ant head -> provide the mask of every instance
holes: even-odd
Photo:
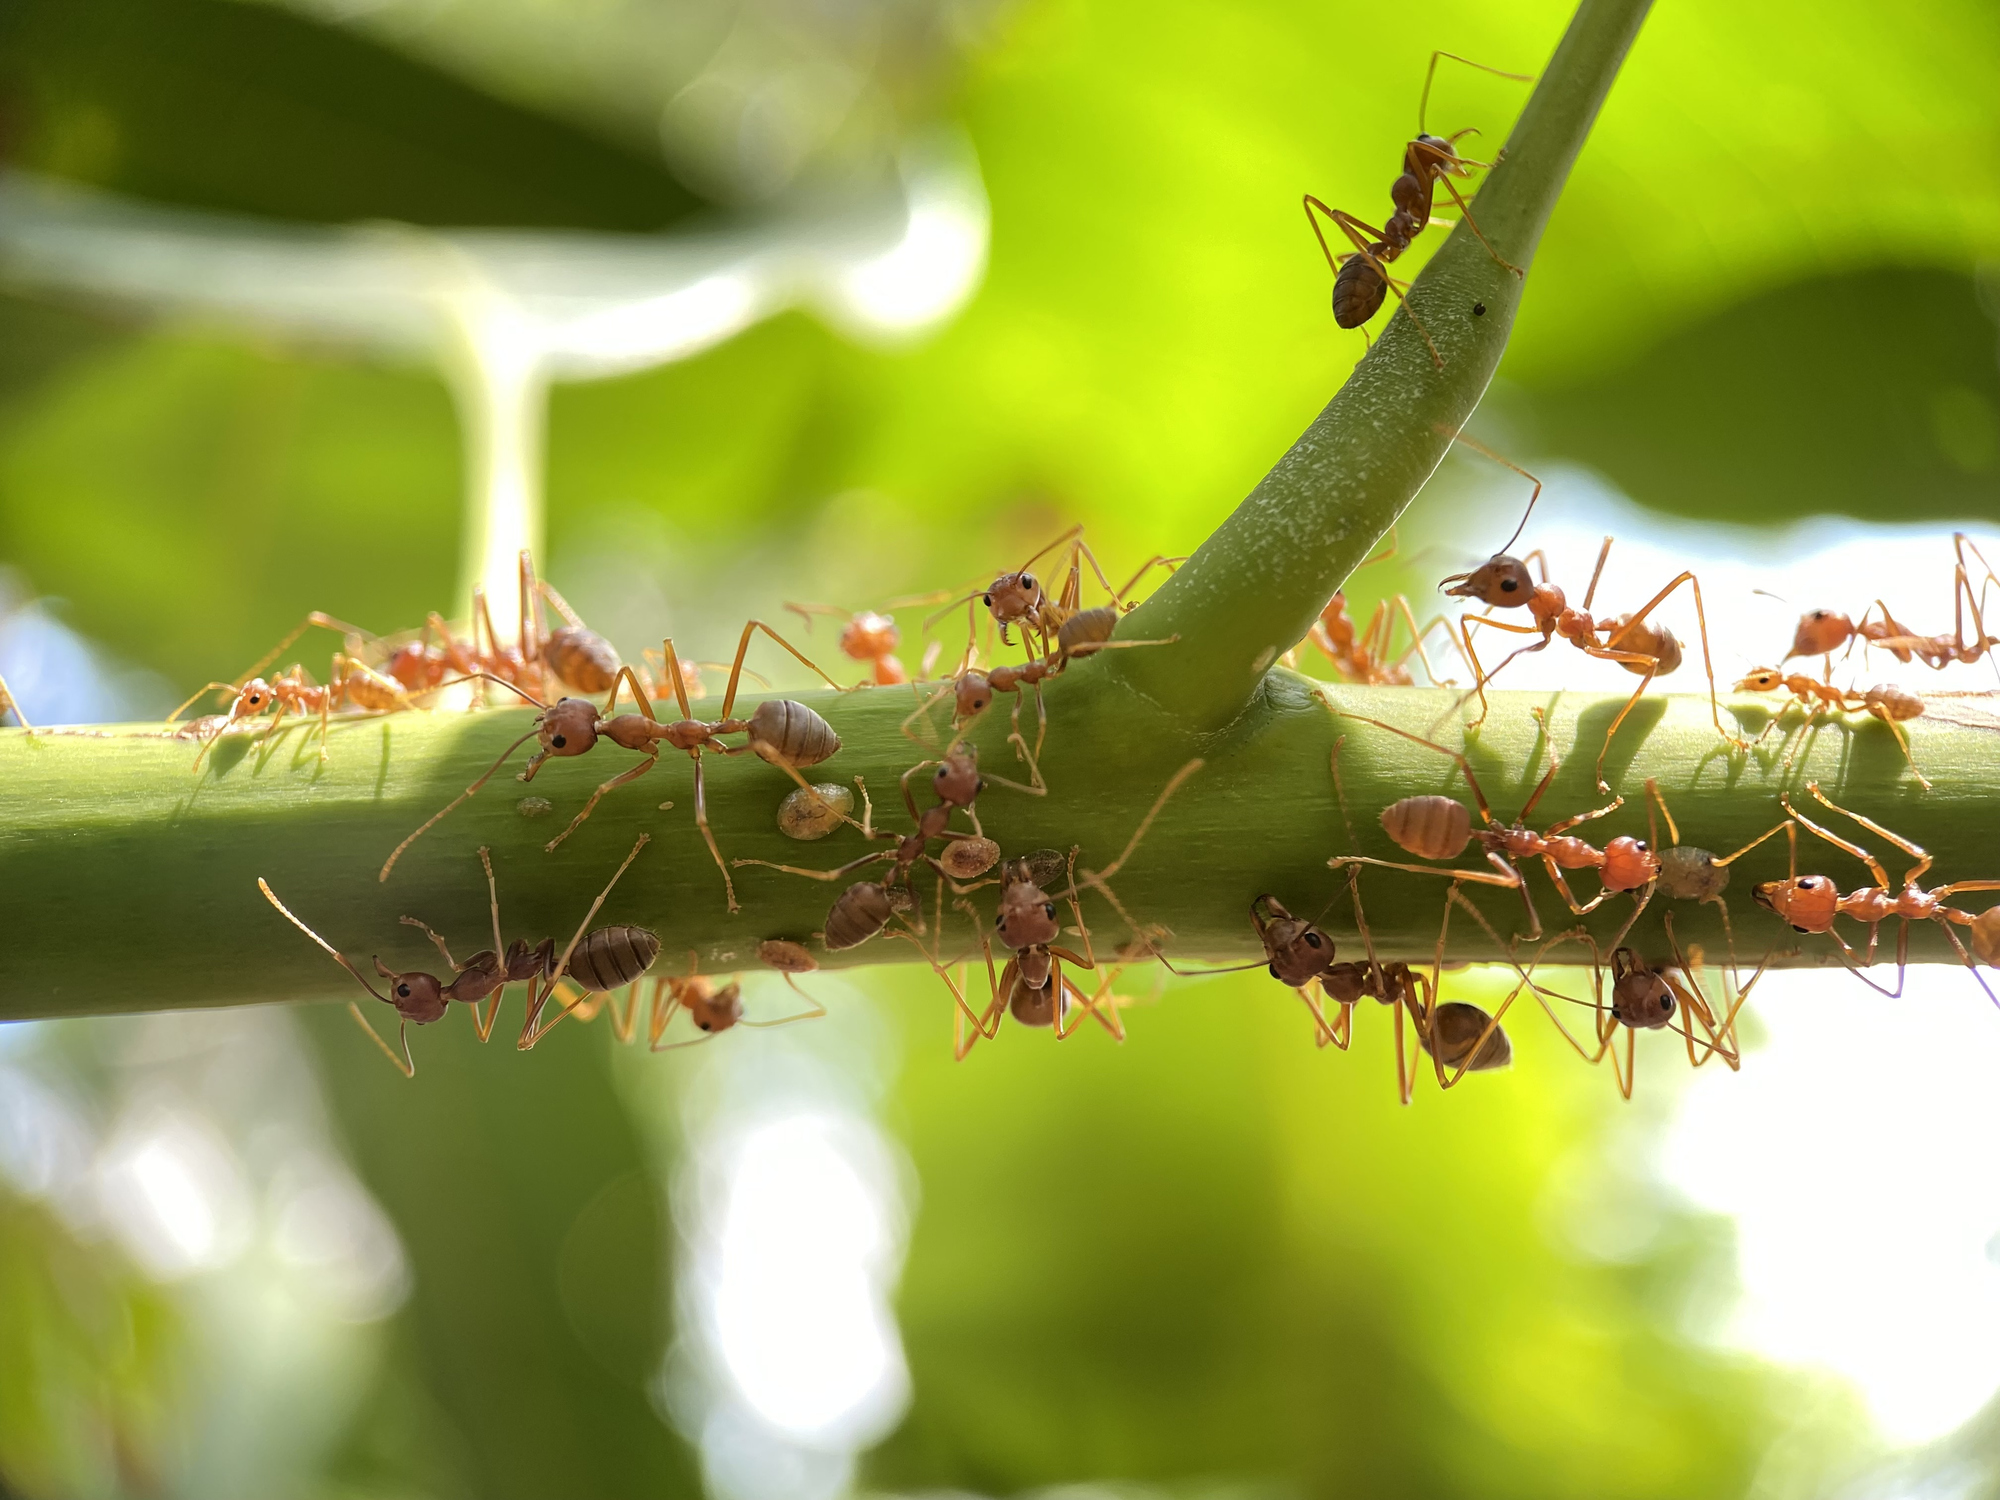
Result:
[[[711,990],[706,980],[688,980],[680,997],[695,1026],[703,1032],[713,1034],[728,1030],[742,1019],[743,1013],[740,984],[733,982],[719,990]]]
[[[583,698],[565,697],[542,713],[538,736],[543,756],[569,757],[584,754],[593,747],[598,736],[599,717],[595,704]]]
[[[1825,876],[1810,875],[1760,883],[1752,891],[1757,903],[1772,911],[1801,933],[1822,933],[1831,930],[1838,903],[1838,891],[1833,881]]]
[[[1669,1023],[1675,1007],[1675,996],[1665,980],[1629,949],[1621,948],[1614,953],[1613,1014],[1620,1023],[1635,1029],[1657,1029]]]
[[[1645,841],[1629,836],[1620,836],[1609,841],[1604,849],[1605,861],[1601,871],[1602,885],[1614,891],[1635,890],[1655,879],[1660,872],[1661,862]]]
[[[1038,608],[1045,601],[1041,585],[1031,572],[1022,571],[998,576],[983,597],[995,620],[1003,625],[1021,620]]]
[[[265,679],[258,676],[241,687],[232,703],[229,717],[237,719],[253,716],[262,712],[270,706],[275,698],[274,690]]]
[[[1736,682],[1732,690],[1739,692],[1770,692],[1782,690],[1785,675],[1779,670],[1771,668],[1758,668]]]
[[[968,719],[985,711],[993,702],[994,690],[986,674],[976,671],[969,671],[959,678],[956,687],[956,716],[961,719]]]
[[[952,807],[969,807],[985,785],[979,775],[975,752],[968,748],[949,752],[933,774],[933,787],[941,802]]]
[[[1022,862],[1016,861],[1009,868],[1009,875],[995,920],[997,934],[1004,945],[1013,950],[1041,947],[1053,942],[1060,932],[1056,905],[1039,886],[1027,879],[1015,878],[1017,873],[1025,874]]]
[[[1334,965],[1335,945],[1331,937],[1312,924],[1288,916],[1268,923],[1263,934],[1272,977],[1293,988],[1302,988],[1315,978],[1323,975]]]
[[[1476,598],[1491,607],[1525,607],[1534,594],[1535,586],[1527,567],[1518,559],[1503,554],[1496,555],[1471,573],[1447,579],[1444,591],[1448,596]]]
[[[405,1020],[418,1025],[428,1024],[441,1018],[448,1008],[440,981],[434,976],[425,972],[398,973],[386,967],[377,956],[373,961],[376,972],[389,983],[389,1001]]]
[[[1800,616],[1792,646],[1786,658],[1827,654],[1846,644],[1854,634],[1853,622],[1845,613],[1822,609],[1808,612]]]

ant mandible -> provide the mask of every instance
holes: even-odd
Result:
[[[1333,209],[1310,193],[1303,195],[1303,209],[1335,277],[1332,304],[1337,326],[1346,329],[1363,327],[1380,308],[1388,291],[1394,290],[1429,349],[1437,368],[1445,364],[1427,330],[1408,306],[1403,289],[1408,284],[1390,275],[1387,269],[1431,223],[1448,226],[1453,222],[1432,217],[1435,189],[1441,183],[1458,208],[1464,221],[1497,264],[1520,278],[1525,272],[1501,256],[1480,228],[1452,179],[1469,177],[1473,169],[1492,165],[1460,156],[1455,142],[1477,131],[1469,127],[1444,138],[1428,134],[1425,125],[1428,98],[1439,59],[1448,58],[1512,81],[1533,82],[1532,75],[1516,75],[1442,50],[1432,54],[1420,102],[1418,134],[1407,145],[1401,174],[1390,186],[1395,211],[1379,230],[1343,210]],[[1335,225],[1354,246],[1353,251],[1336,257],[1322,230],[1315,209]]]

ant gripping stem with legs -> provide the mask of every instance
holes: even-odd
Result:
[[[1538,833],[1526,824],[1561,765],[1554,758],[1513,824],[1501,824],[1495,817],[1465,755],[1388,723],[1335,710],[1341,717],[1358,719],[1448,756],[1456,762],[1474,795],[1484,827],[1475,835],[1495,872],[1395,863],[1363,856],[1335,856],[1329,866],[1363,864],[1519,889],[1528,908],[1531,941],[1541,936],[1541,924],[1517,862],[1539,857],[1558,892],[1575,915],[1585,915],[1616,893],[1641,892],[1636,901],[1643,907],[1659,874],[1660,862],[1646,842],[1625,835],[1613,839],[1601,850],[1567,833],[1570,828],[1606,816],[1624,804],[1622,795],[1600,808],[1574,815]],[[1425,859],[1452,859],[1474,838],[1467,810],[1453,798],[1430,795],[1404,798],[1382,810],[1383,829],[1398,846]],[[1595,869],[1603,888],[1587,903],[1578,903],[1563,874],[1564,870]]]
[[[747,622],[734,660],[720,718],[712,723],[692,719],[673,641],[666,639],[664,653],[683,719],[662,725],[629,666],[620,668],[603,711],[587,699],[565,698],[546,706],[518,688],[512,689],[540,710],[529,730],[509,746],[472,785],[403,841],[390,855],[377,878],[384,880],[410,845],[481,788],[528,738],[541,742],[518,779],[530,781],[548,758],[584,755],[603,737],[644,757],[639,764],[600,785],[566,829],[546,846],[552,851],[588,818],[603,795],[651,770],[658,760],[662,743],[688,753],[694,761],[695,820],[724,879],[730,911],[738,910],[729,871],[707,823],[702,755],[704,749],[727,755],[755,753],[807,787],[798,770],[824,761],[840,749],[840,738],[820,715],[796,700],[774,699],[761,702],[747,721],[731,717],[744,657],[755,631],[762,630],[817,673],[818,667],[760,621]],[[640,712],[611,716],[621,686],[629,686]],[[716,735],[746,733],[746,745],[731,747],[716,743]]]
[[[1393,289],[1425,342],[1438,369],[1444,362],[1428,331],[1409,308],[1402,290],[1407,284],[1389,275],[1388,268],[1430,224],[1449,225],[1452,221],[1433,218],[1435,188],[1441,184],[1457,206],[1464,221],[1497,264],[1520,278],[1525,272],[1502,257],[1481,230],[1452,179],[1470,177],[1472,169],[1492,165],[1458,155],[1456,141],[1477,131],[1468,128],[1445,138],[1428,134],[1425,125],[1428,97],[1439,59],[1448,58],[1512,81],[1532,82],[1532,76],[1508,73],[1447,52],[1433,52],[1420,102],[1418,134],[1406,146],[1402,172],[1390,188],[1395,211],[1379,230],[1307,193],[1303,198],[1304,211],[1335,277],[1332,304],[1337,326],[1346,329],[1363,327],[1377,313],[1388,291]],[[1336,257],[1314,215],[1315,209],[1345,235],[1355,249]]]
[[[1913,691],[1893,683],[1876,684],[1860,695],[1852,694],[1801,673],[1785,674],[1774,668],[1758,668],[1735,683],[1734,691],[1764,693],[1787,692],[1808,714],[1808,728],[1816,734],[1816,722],[1823,712],[1849,713],[1866,712],[1886,724],[1903,752],[1915,779],[1926,792],[1933,786],[1915,764],[1912,748],[1902,722],[1922,716],[1924,700]],[[1778,724],[1783,705],[1753,743],[1760,742]],[[1787,768],[1793,763],[1790,753],[1784,758]]]
[[[1761,882],[1752,892],[1757,902],[1781,917],[1799,933],[1833,935],[1849,967],[1870,987],[1893,998],[1901,995],[1906,968],[1910,925],[1918,921],[1936,921],[1987,996],[1999,1007],[2000,1003],[1952,926],[1977,929],[1978,916],[1945,904],[1959,892],[2000,890],[2000,879],[1956,882],[1926,891],[1917,883],[1934,861],[1925,850],[1864,816],[1833,804],[1812,780],[1805,789],[1823,805],[1896,845],[1914,860],[1899,890],[1892,890],[1884,868],[1868,850],[1827,830],[1794,809],[1786,793],[1779,798],[1790,818],[1781,826],[1787,831],[1790,859],[1786,880]],[[1865,864],[1877,884],[1841,894],[1833,879],[1818,874],[1798,875],[1795,822]],[[1874,963],[1880,924],[1892,918],[1899,921],[1896,988],[1888,991],[1861,972]],[[1839,915],[1869,924],[1869,940],[1864,954],[1858,956],[1833,927]]]
[[[1719,735],[1734,748],[1746,751],[1748,743],[1722,727],[1699,582],[1691,570],[1680,573],[1635,613],[1598,621],[1591,613],[1591,605],[1614,538],[1605,537],[1581,608],[1570,608],[1562,588],[1545,580],[1537,585],[1522,560],[1498,553],[1472,572],[1447,577],[1441,585],[1449,596],[1474,598],[1494,608],[1527,608],[1532,624],[1514,624],[1487,616],[1470,617],[1461,624],[1462,645],[1475,673],[1475,686],[1466,697],[1478,695],[1482,709],[1469,728],[1483,723],[1489,708],[1484,689],[1508,664],[1521,655],[1542,650],[1559,637],[1592,658],[1611,661],[1642,677],[1638,686],[1611,723],[1595,768],[1599,790],[1609,792],[1602,768],[1616,734],[1655,676],[1671,673],[1682,663],[1682,646],[1669,629],[1648,623],[1649,614],[1683,584],[1690,584],[1695,601],[1714,725]],[[1511,653],[1489,672],[1480,667],[1472,642],[1472,625],[1519,634],[1539,635],[1540,639]]]
[[[538,1020],[548,997],[566,976],[593,993],[635,983],[658,955],[659,940],[650,930],[616,925],[585,933],[604,901],[651,837],[642,834],[590,907],[560,957],[555,954],[553,937],[534,947],[520,939],[501,955],[497,895],[487,850],[479,851],[487,872],[496,949],[477,952],[462,964],[452,958],[443,939],[420,921],[403,918],[429,935],[455,973],[448,982],[424,971],[397,972],[374,958],[374,967],[391,989],[387,996],[376,989],[354,964],[287,908],[260,876],[257,885],[270,904],[329,955],[374,997],[393,1007],[400,1017],[401,1058],[380,1036],[356,1003],[350,1002],[350,1014],[406,1078],[416,1073],[407,1034],[409,1024],[426,1025],[443,1018],[453,1000],[472,1004],[476,1031],[483,1042],[490,1034],[502,989],[509,983],[523,981],[529,985],[528,1012],[517,1047],[528,1050],[567,1010],[543,1027]],[[483,1015],[477,1008],[480,1001],[489,1002]]]

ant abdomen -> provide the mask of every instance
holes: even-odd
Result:
[[[594,693],[609,691],[622,664],[617,652],[603,636],[583,626],[565,625],[550,632],[543,649],[544,659],[562,682],[583,692]]]
[[[1470,813],[1463,804],[1452,798],[1440,795],[1421,795],[1402,799],[1384,809],[1380,816],[1383,828],[1398,846],[1422,858],[1437,860],[1453,859],[1462,852],[1470,838]]]
[[[841,739],[828,722],[807,706],[794,700],[774,699],[760,703],[748,721],[750,746],[761,758],[802,768],[818,764],[828,759],[840,749]]]
[[[1332,308],[1337,326],[1349,330],[1364,325],[1379,311],[1387,292],[1388,285],[1386,275],[1370,256],[1356,254],[1348,257],[1342,264],[1336,276],[1332,297]]]
[[[632,926],[611,926],[592,931],[572,950],[565,974],[589,992],[608,992],[634,982],[650,968],[660,949],[660,939],[649,930]]]
[[[1511,1065],[1511,1043],[1503,1029],[1492,1024],[1494,1019],[1481,1008],[1464,1002],[1443,1002],[1434,1007],[1429,1017],[1429,1026],[1418,1025],[1418,1041],[1426,1053],[1432,1052],[1434,1032],[1437,1059],[1447,1069],[1475,1072],[1500,1069]]]

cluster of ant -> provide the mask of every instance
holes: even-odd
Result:
[[[1074,855],[1044,850],[1002,862],[1000,846],[981,832],[975,800],[989,784],[961,733],[1004,693],[1014,698],[1009,736],[1031,780],[990,779],[1023,794],[1045,795],[1038,759],[1047,728],[1039,690],[1076,660],[1113,647],[1169,643],[1110,640],[1135,588],[1164,558],[1154,558],[1115,591],[1076,528],[931,617],[926,628],[966,604],[968,641],[956,672],[920,700],[902,726],[906,736],[948,697],[960,732],[935,760],[918,761],[899,782],[912,827],[906,835],[877,829],[865,779],[854,777],[865,807],[857,822],[847,788],[802,776],[840,751],[841,738],[818,712],[793,698],[766,698],[744,719],[733,714],[750,644],[761,632],[837,690],[847,690],[776,630],[758,619],[745,623],[717,718],[694,718],[700,664],[682,659],[668,637],[660,659],[681,718],[662,723],[650,662],[631,666],[520,558],[520,635],[504,643],[478,590],[464,636],[435,613],[409,638],[378,637],[316,611],[234,683],[210,683],[171,717],[171,724],[204,693],[226,693],[228,708],[179,728],[197,741],[196,771],[220,736],[261,722],[266,739],[291,715],[316,714],[321,757],[331,723],[415,710],[447,690],[509,692],[537,709],[531,724],[481,776],[392,850],[378,874],[386,882],[407,849],[488,783],[530,738],[538,742],[517,779],[531,782],[547,760],[585,755],[602,741],[638,755],[636,763],[599,785],[546,849],[557,849],[610,794],[654,768],[664,746],[692,758],[695,822],[719,871],[729,911],[739,911],[733,869],[756,865],[828,882],[886,862],[887,873],[847,884],[814,934],[826,952],[849,950],[885,932],[918,944],[954,993],[959,1057],[1007,1016],[1069,1036],[1088,1014],[1123,1038],[1109,984],[1086,996],[1062,967],[1097,967],[1077,901]],[[455,1000],[471,1006],[478,1038],[489,1039],[507,986],[527,985],[527,1011],[516,1046],[527,1050],[563,1019],[606,1012],[620,1041],[637,1036],[643,984],[651,983],[645,1038],[654,1051],[698,1044],[736,1026],[780,1025],[825,1014],[796,981],[820,965],[799,937],[762,939],[756,955],[806,1000],[797,1013],[764,1021],[747,1020],[740,982],[717,987],[690,952],[687,974],[647,979],[662,943],[645,927],[589,925],[651,837],[641,835],[565,945],[503,940],[491,850],[477,850],[488,882],[494,946],[458,961],[440,934],[414,916],[401,919],[432,939],[450,976],[372,963],[382,989],[258,881],[266,899],[400,1019],[400,1047],[391,1047],[356,1004],[352,1013],[405,1076],[415,1075],[407,1028],[441,1020]],[[777,811],[780,831],[806,841],[850,825],[866,840],[894,843],[829,871],[724,855],[708,822],[704,754],[756,754],[798,783]],[[979,1011],[952,978],[941,950],[945,892],[978,923],[967,896],[996,883],[1001,892],[992,937],[982,936],[992,1001]],[[847,619],[839,649],[871,669],[865,687],[906,685],[893,616],[865,610]],[[264,671],[313,626],[344,635],[325,687],[298,663],[268,678]],[[983,604],[1005,645],[1020,630],[1027,660],[978,666],[977,609]],[[937,925],[929,948],[915,876],[920,865],[938,875]],[[1085,953],[1059,946],[1058,901],[1068,901]],[[1054,594],[1030,570],[1043,556],[1067,547]],[[1110,596],[1104,606],[1081,607],[1085,562]],[[1020,723],[1023,696],[1034,692],[1040,721],[1032,748]],[[930,768],[934,804],[920,812],[911,781]],[[1174,778],[1132,840],[1136,843],[1196,761]],[[670,1041],[674,1017],[684,1012],[695,1036]],[[825,606],[790,605],[808,624]],[[992,938],[1009,954],[996,973]],[[1127,856],[1087,879],[1107,880]],[[549,629],[544,604],[563,621]],[[616,712],[628,692],[635,711]],[[927,672],[940,648],[925,651]]]
[[[1043,796],[1044,685],[1078,659],[1112,647],[1170,647],[1174,641],[1112,639],[1134,590],[1164,558],[1153,558],[1116,590],[1075,528],[929,618],[925,630],[966,604],[967,642],[954,672],[927,687],[941,647],[929,645],[913,682],[902,663],[893,615],[867,610],[847,617],[838,648],[868,669],[867,687],[908,686],[917,698],[904,735],[949,699],[955,737],[900,776],[908,833],[878,829],[864,778],[859,822],[846,787],[803,777],[841,749],[835,729],[804,702],[770,697],[744,719],[733,714],[749,644],[761,632],[834,688],[843,686],[765,622],[745,623],[717,718],[694,718],[701,669],[665,640],[659,667],[681,718],[662,723],[651,661],[630,665],[521,559],[518,639],[503,643],[478,592],[464,636],[435,613],[409,637],[377,637],[315,612],[236,682],[204,687],[229,695],[226,709],[181,728],[198,742],[196,769],[220,736],[262,721],[267,738],[288,716],[317,715],[322,758],[332,721],[406,712],[453,690],[479,704],[495,688],[534,707],[533,723],[479,778],[390,852],[379,874],[386,881],[406,849],[487,784],[529,738],[538,742],[518,779],[607,742],[640,758],[598,786],[548,849],[559,847],[607,796],[652,770],[665,746],[693,760],[694,819],[737,912],[734,870],[749,865],[831,883],[886,865],[840,891],[817,933],[765,937],[756,953],[806,1000],[803,1011],[763,1021],[747,1020],[740,983],[719,985],[697,972],[647,979],[662,943],[644,927],[589,925],[650,838],[641,835],[559,953],[553,938],[504,946],[491,853],[483,847],[494,946],[457,961],[438,932],[406,915],[435,945],[451,976],[373,966],[385,992],[259,884],[268,900],[401,1020],[400,1051],[353,1012],[401,1071],[414,1073],[406,1027],[437,1021],[462,1000],[485,1041],[507,985],[527,984],[527,1012],[517,1045],[527,1049],[565,1018],[606,1012],[619,1040],[637,1036],[643,985],[652,985],[645,1037],[654,1051],[698,1043],[738,1025],[777,1025],[825,1014],[796,981],[819,967],[805,937],[839,953],[885,935],[913,943],[953,994],[956,1056],[995,1036],[1005,1017],[1067,1037],[1091,1018],[1122,1040],[1117,963],[1089,994],[1074,977],[1099,965],[1079,896],[1098,892],[1134,933],[1117,960],[1166,959],[1161,930],[1137,923],[1109,885],[1199,759],[1169,779],[1115,861],[1079,871],[1079,849],[1004,853],[983,831],[975,804],[988,785]],[[1399,1095],[1407,1102],[1426,1054],[1442,1088],[1511,1060],[1504,1017],[1528,993],[1588,1062],[1611,1058],[1621,1092],[1631,1095],[1636,1031],[1669,1028],[1683,1037],[1690,1065],[1740,1062],[1736,1018],[1771,959],[1740,987],[1723,891],[1733,863],[1781,831],[1792,854],[1788,878],[1759,883],[1754,898],[1800,933],[1831,934],[1856,973],[1873,966],[1881,922],[1899,921],[1897,994],[1912,922],[1936,921],[1967,964],[2000,962],[2000,907],[1975,915],[1950,902],[1995,880],[1922,887],[1932,859],[1921,848],[1806,786],[1820,803],[1908,853],[1913,865],[1897,887],[1873,854],[1782,801],[1785,819],[1726,857],[1682,843],[1663,794],[1647,780],[1649,841],[1621,835],[1599,848],[1572,831],[1621,807],[1623,797],[1536,830],[1529,821],[1557,771],[1554,760],[1512,823],[1497,819],[1464,754],[1381,720],[1341,715],[1451,757],[1470,788],[1482,827],[1462,801],[1437,794],[1404,797],[1379,813],[1386,834],[1421,864],[1338,855],[1367,959],[1338,961],[1332,936],[1265,891],[1248,908],[1265,968],[1304,1001],[1318,1045],[1349,1048],[1355,1008],[1366,999],[1393,1009]],[[1532,515],[1541,483],[1509,463],[1535,486],[1515,535],[1481,567],[1442,580],[1444,593],[1499,611],[1525,610],[1526,624],[1490,612],[1419,624],[1407,598],[1386,601],[1359,627],[1336,592],[1309,636],[1345,682],[1413,686],[1412,657],[1438,682],[1424,642],[1440,628],[1473,679],[1459,706],[1480,700],[1474,728],[1488,716],[1487,688],[1514,659],[1561,642],[1641,679],[1610,724],[1596,767],[1601,793],[1609,747],[1650,682],[1682,665],[1682,643],[1652,615],[1684,585],[1693,593],[1715,731],[1734,752],[1751,746],[1723,725],[1698,579],[1683,571],[1635,611],[1603,617],[1592,610],[1611,542],[1607,538],[1579,607],[1549,577],[1543,554],[1510,555]],[[1786,694],[1812,725],[1828,714],[1867,713],[1890,727],[1922,786],[1902,723],[1923,713],[1921,697],[1893,684],[1855,692],[1833,685],[1834,652],[1860,645],[1938,669],[1995,657],[1982,609],[1995,574],[1963,535],[1956,537],[1953,633],[1919,636],[1878,602],[1858,620],[1826,609],[1804,615],[1785,661],[1822,657],[1822,675],[1763,667],[1735,683],[1737,691]],[[1395,213],[1380,230],[1307,197],[1355,246],[1334,256],[1336,322],[1361,327],[1401,284],[1387,270],[1426,226],[1439,184],[1501,267],[1453,181],[1482,166],[1421,128],[1391,192]],[[757,755],[796,782],[778,812],[780,830],[805,841],[851,826],[867,841],[893,844],[827,870],[724,855],[707,820],[704,755]],[[1358,890],[1364,865],[1430,874],[1450,882],[1430,972],[1377,958]],[[1625,941],[1655,892],[1719,907],[1730,952],[1717,1001],[1701,988],[1702,950],[1683,951],[1667,916],[1668,959],[1650,963]],[[1519,979],[1494,1012],[1437,993],[1454,907],[1478,921]],[[1536,859],[1579,919],[1621,893],[1634,896],[1632,913],[1608,945],[1580,928],[1546,937],[1522,870]],[[1007,740],[1029,777],[1020,783],[983,772],[963,735],[1004,694],[1012,699]],[[1866,864],[1875,884],[1843,892],[1830,876],[1798,872],[1799,826]],[[324,686],[297,663],[267,678],[263,672],[315,625],[344,636]],[[1467,883],[1520,892],[1529,927],[1507,944],[1462,892]],[[1573,943],[1589,948],[1590,998],[1566,996],[1535,977],[1550,953]],[[979,664],[977,610],[983,605],[1004,646],[1020,631],[1025,660]],[[1533,637],[1489,669],[1478,659],[1475,628]],[[947,892],[978,936],[963,954],[944,953]],[[991,999],[979,1009],[952,973],[983,952]],[[990,931],[968,897],[989,885],[1000,889]],[[1562,1022],[1564,1002],[1589,1011],[1591,1034],[1579,1038]],[[1579,901],[1565,872],[1596,871],[1598,893]],[[1833,926],[1843,916],[1869,928],[1859,952]],[[1031,569],[1052,552],[1061,586],[1051,593]],[[1109,600],[1082,607],[1086,563]],[[918,874],[935,875],[935,910],[927,923]],[[928,769],[933,802],[920,810],[912,780]],[[1031,745],[1020,716],[1032,691],[1039,721]],[[1470,868],[1449,864],[1477,839],[1485,862]],[[826,605],[790,605],[810,627]],[[1525,968],[1517,956],[1521,940],[1543,945]],[[695,1036],[668,1040],[683,1011]],[[1656,809],[1673,842],[1659,848]]]

